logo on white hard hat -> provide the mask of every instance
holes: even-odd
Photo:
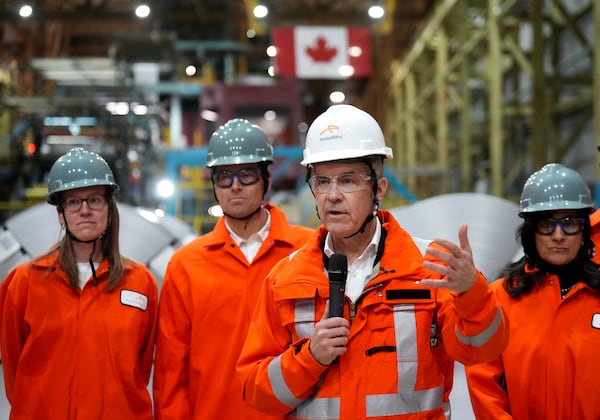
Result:
[[[328,126],[319,133],[320,139],[320,141],[327,141],[331,140],[340,139],[343,137],[341,134],[335,134],[336,132],[341,131],[341,129],[338,125],[329,124]]]

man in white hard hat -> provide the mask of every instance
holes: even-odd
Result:
[[[270,273],[262,290],[237,367],[247,403],[264,412],[296,419],[445,419],[449,417],[449,400],[455,359],[466,365],[493,359],[503,351],[508,339],[504,315],[490,292],[486,279],[474,266],[465,225],[458,232],[459,244],[437,238],[427,249],[425,259],[409,234],[402,229],[391,213],[378,209],[389,184],[383,172],[383,160],[392,158],[392,150],[386,146],[381,128],[371,115],[351,105],[334,105],[316,119],[308,130],[302,165],[307,168],[307,180],[315,198],[317,211],[322,223],[316,234],[296,253],[278,263]],[[335,289],[330,292],[328,278],[339,277],[339,267],[332,268],[330,261],[341,259],[348,262],[341,316],[330,316]]]

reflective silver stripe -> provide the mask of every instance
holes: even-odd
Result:
[[[340,419],[340,402],[339,398],[315,398],[313,399],[308,399],[292,413],[288,417],[302,419]]]
[[[479,347],[487,343],[493,336],[497,331],[502,321],[502,311],[498,307],[496,316],[490,326],[480,333],[476,335],[472,336],[463,336],[458,329],[458,327],[456,327],[455,331],[457,338],[461,343],[466,345],[470,345],[474,347]]]
[[[450,402],[446,402],[443,404],[444,408],[444,413],[447,420],[450,420],[451,418],[451,406]]]
[[[294,318],[295,328],[298,338],[311,338],[314,332],[315,316],[315,301],[312,297],[308,299],[300,299],[296,300]]]
[[[414,392],[417,376],[418,359],[416,318],[414,305],[410,304],[400,304],[393,307],[394,325],[396,344],[398,371],[398,391],[402,393],[410,393]]]
[[[387,416],[417,413],[443,408],[447,419],[450,419],[450,403],[442,404],[443,392],[443,387],[439,387],[420,391],[415,391],[418,370],[417,339],[417,331],[414,304],[394,305],[394,324],[397,354],[398,392],[393,394],[367,395],[365,399],[367,417]],[[340,415],[340,398],[311,398],[304,401],[295,398],[285,383],[281,370],[279,356],[269,364],[269,378],[274,392],[279,401],[290,407],[297,407],[292,413],[288,414],[289,418],[306,419],[338,419]],[[315,304],[313,299],[296,300],[295,315],[295,326],[297,334],[301,337],[311,337],[314,330]]]
[[[273,390],[274,396],[283,404],[289,407],[296,407],[304,401],[296,398],[287,385],[284,380],[281,368],[281,355],[272,360],[269,364],[268,371],[268,376],[270,384]]]
[[[339,398],[310,398],[298,404],[295,404],[296,409],[287,417],[302,419],[339,419],[340,415],[340,403]],[[314,332],[315,314],[315,299],[298,299],[295,303],[295,328],[299,338],[307,337],[312,337]]]
[[[415,317],[414,306],[410,304],[394,305],[394,325],[396,341],[398,380],[398,393],[393,394],[371,395],[366,396],[366,417],[387,416],[422,412],[442,407],[443,387],[439,387],[420,391],[414,391],[418,369],[416,321]]]
[[[274,395],[281,403],[293,408],[302,404],[304,400],[296,398],[291,391],[284,380],[281,368],[281,354],[269,363],[268,372],[269,381],[273,390]],[[315,318],[315,301],[312,297],[308,299],[299,299],[295,301],[294,316],[294,327],[299,338],[310,337],[313,335]]]

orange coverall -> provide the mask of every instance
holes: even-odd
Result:
[[[309,350],[309,342],[315,324],[322,318],[329,295],[328,280],[324,267],[322,246],[327,232],[321,226],[315,237],[295,254],[277,264],[269,275],[260,297],[237,368],[244,385],[244,396],[249,404],[266,413],[282,415],[296,419],[334,419],[349,420],[372,419],[446,419],[453,372],[453,359],[468,364],[495,359],[505,347],[508,338],[503,313],[496,303],[484,277],[480,273],[472,289],[460,296],[444,289],[430,289],[414,283],[423,278],[440,278],[438,274],[423,267],[423,256],[408,233],[403,230],[389,212],[380,211],[379,215],[385,235],[384,249],[380,262],[376,264],[364,291],[355,303],[345,305],[345,315],[351,322],[347,351],[338,362],[325,367],[314,359]]]
[[[175,420],[198,419],[230,419],[243,420],[268,418],[244,404],[240,381],[235,368],[260,288],[268,272],[276,262],[300,247],[314,230],[305,227],[288,224],[284,212],[278,208],[267,204],[271,217],[270,232],[250,265],[229,234],[222,217],[212,231],[177,250],[170,260],[161,290],[156,360],[153,383],[156,418]]]
[[[559,281],[555,275],[548,275],[542,286],[518,298],[510,298],[502,285],[502,278],[490,284],[510,320],[510,334],[509,345],[500,358],[495,361],[465,368],[474,412],[479,420],[559,420],[572,419],[585,420],[600,419],[600,368],[598,361],[600,346],[600,297],[597,292],[580,282],[562,300]]]
[[[158,303],[157,283],[144,265],[126,262],[123,284],[113,291],[107,292],[104,287],[108,277],[108,260],[102,261],[96,271],[99,284],[95,286],[89,281],[81,292],[71,289],[66,275],[56,263],[57,252],[49,257],[19,265],[0,284],[0,344],[7,399],[11,405],[10,419],[76,420],[152,419],[152,399],[147,387],[150,377],[155,340]]]

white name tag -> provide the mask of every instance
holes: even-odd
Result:
[[[138,292],[133,291],[129,290],[121,290],[121,303],[124,305],[135,307],[144,311],[147,309],[148,303],[148,297]]]
[[[592,327],[598,329],[600,329],[600,313],[594,313],[592,319]]]

